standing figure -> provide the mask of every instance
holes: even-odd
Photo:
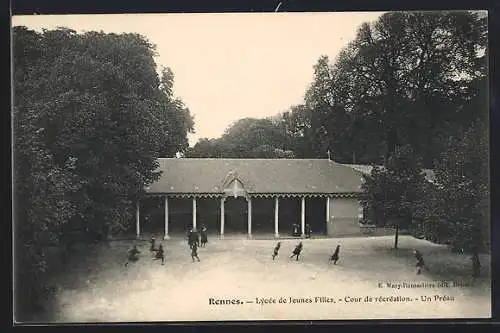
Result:
[[[187,234],[187,241],[190,248],[192,248],[193,234],[193,228],[189,228]]]
[[[200,263],[200,260],[198,256],[197,250],[198,246],[197,242],[195,242],[192,244],[191,251],[191,256],[194,263],[195,261],[195,257]]]
[[[278,257],[278,253],[281,246],[281,242],[278,242],[275,247],[273,252],[272,259],[274,260],[277,255]]]
[[[206,243],[208,242],[207,233],[207,229],[205,225],[203,224],[200,232],[200,236],[201,240],[200,245],[201,247],[205,247]]]
[[[154,252],[158,250],[155,247],[155,238],[156,237],[152,236],[150,242],[151,246],[150,247],[150,252]]]
[[[164,249],[162,244],[160,244],[155,256],[153,260],[157,260],[161,259],[162,265],[164,265]]]
[[[199,236],[197,232],[193,229],[192,228],[189,236],[189,240],[188,242],[190,246],[191,249],[194,244],[196,244],[198,247],[199,245]]]
[[[414,255],[417,261],[416,265],[417,269],[416,274],[419,275],[421,274],[421,269],[425,267],[425,263],[423,259],[422,254],[416,249],[414,249]]]
[[[131,249],[129,249],[128,254],[127,263],[126,261],[125,266],[128,266],[129,262],[135,262],[139,260],[139,256],[140,252],[137,248],[137,246],[135,243]]]
[[[336,265],[336,264],[339,259],[340,245],[337,245],[337,246],[334,252],[330,258],[330,259],[328,260],[333,261],[334,265]]]
[[[310,238],[311,236],[311,232],[312,232],[311,228],[309,224],[306,224],[305,227],[305,234],[306,238]]]
[[[293,258],[295,255],[297,262],[299,257],[299,256],[303,248],[303,244],[304,243],[300,242],[299,243],[294,249],[290,258]]]

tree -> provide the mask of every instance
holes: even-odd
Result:
[[[174,80],[174,72],[168,67],[161,70],[159,99],[161,104],[159,111],[158,117],[166,127],[162,130],[168,133],[168,139],[162,142],[164,146],[160,150],[160,156],[172,157],[179,153],[185,153],[189,145],[187,137],[187,133],[194,133],[194,119],[188,108],[186,108],[182,100],[178,98],[174,98],[173,92]]]
[[[14,242],[16,258],[15,270],[16,310],[16,318],[23,314],[24,310],[30,310],[38,307],[43,292],[42,283],[44,275],[50,264],[47,260],[45,249],[49,246],[58,244],[60,231],[68,221],[76,212],[75,206],[68,198],[70,194],[78,190],[78,185],[72,174],[73,165],[69,163],[62,168],[55,165],[51,155],[44,147],[41,135],[43,128],[38,128],[30,121],[33,116],[33,110],[28,110],[24,113],[20,113],[18,108],[14,106],[14,115],[16,120],[14,124],[14,162],[16,166],[14,170],[14,191],[15,195],[14,206],[15,237]]]
[[[286,135],[284,126],[279,117],[261,119],[251,118],[244,118],[237,121],[227,128],[224,134],[219,139],[210,139],[204,138],[199,140],[194,147],[190,148],[185,156],[189,157],[213,157],[236,158],[283,158],[283,156],[293,156],[293,152],[288,149],[289,142]]]
[[[410,144],[426,167],[432,167],[433,162],[445,148],[444,137],[459,136],[477,117],[477,109],[470,105],[482,105],[482,118],[487,112],[484,104],[487,78],[487,64],[485,56],[487,36],[486,19],[476,12],[455,12],[433,13],[411,12],[395,12],[384,14],[375,22],[361,25],[354,40],[342,50],[331,66],[324,56],[319,59],[315,69],[315,78],[307,94],[306,103],[312,110],[312,132],[323,134],[314,137],[316,147],[326,141],[338,159],[352,163],[382,163],[399,145]],[[341,142],[350,142],[344,147]]]
[[[398,248],[399,231],[402,229],[408,229],[412,228],[413,218],[413,204],[419,197],[420,193],[420,189],[425,180],[420,163],[414,159],[413,150],[408,145],[397,148],[393,155],[389,159],[387,165],[383,168],[374,168],[371,175],[366,180],[363,184],[363,188],[364,192],[362,202],[365,207],[373,218],[373,222],[378,226],[390,226],[395,228],[395,238],[394,249]]]
[[[79,35],[68,29],[46,31],[38,37],[39,58],[27,70],[18,62],[15,66],[24,76],[20,78],[15,98],[21,111],[26,107],[37,108],[37,124],[45,129],[43,141],[58,165],[64,165],[70,158],[75,160],[75,172],[83,185],[73,201],[78,203],[82,226],[101,234],[108,228],[124,229],[129,222],[132,203],[140,194],[143,186],[157,179],[157,158],[162,155],[172,156],[187,147],[187,132],[192,131],[193,123],[188,109],[183,108],[182,101],[172,98],[173,73],[165,68],[160,81],[153,58],[155,53],[154,46],[137,34],[109,34],[90,32]],[[18,29],[13,32],[16,52],[21,55],[25,53],[23,44],[16,43],[17,39],[25,40],[26,29]],[[26,61],[20,56],[18,61]]]
[[[283,131],[274,123],[272,119],[264,118],[265,119],[248,118],[244,118],[235,122],[230,126],[227,129],[220,139],[227,143],[246,146],[250,150],[263,145],[268,145],[279,148],[285,148],[284,144],[286,141]]]
[[[473,264],[473,276],[479,275],[479,271],[474,267],[474,263],[479,264],[478,252],[489,249],[489,185],[488,136],[487,128],[482,122],[478,121],[471,126],[460,139],[452,138],[446,151],[442,153],[442,158],[437,165],[436,174],[436,181],[437,185],[432,188],[433,192],[427,191],[420,201],[420,206],[433,207],[419,212],[422,221],[433,221],[434,227],[430,233],[434,237],[451,245],[453,249],[462,251],[470,254]]]
[[[28,272],[44,273],[44,248],[51,242],[63,241],[71,228],[93,240],[106,238],[109,229],[125,229],[131,226],[133,203],[143,192],[144,186],[158,179],[157,158],[164,154],[168,156],[187,147],[187,132],[192,131],[193,119],[181,101],[172,97],[173,73],[167,69],[159,79],[154,61],[155,47],[141,36],[134,34],[107,34],[100,32],[89,32],[82,34],[64,28],[38,33],[23,27],[14,27],[13,33],[14,75],[14,145],[16,169],[14,180],[15,191],[16,249],[21,253],[20,268],[24,282],[30,275],[34,280],[33,287],[40,287],[36,275]]]
[[[328,144],[328,128],[330,124],[329,119],[334,104],[333,97],[333,89],[331,73],[328,57],[323,55],[318,60],[314,67],[314,78],[312,83],[305,95],[305,104],[307,108],[311,110],[310,122],[311,130],[309,134],[311,138],[311,147],[315,157],[325,156],[329,149]]]
[[[291,107],[280,115],[284,130],[289,149],[292,150],[297,158],[311,158],[316,157],[313,147],[314,136],[311,127],[311,118],[312,114],[311,109],[304,105],[296,105]]]

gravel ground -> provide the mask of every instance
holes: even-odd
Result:
[[[125,267],[126,252],[133,242],[124,240],[96,246],[82,259],[74,259],[57,281],[58,288],[52,320],[56,322],[98,322],[276,320],[388,319],[473,318],[487,318],[491,315],[490,278],[483,278],[471,284],[466,266],[469,262],[467,257],[450,253],[445,247],[407,236],[400,237],[400,250],[392,250],[393,237],[380,237],[303,240],[304,249],[299,261],[290,259],[291,252],[299,240],[283,239],[279,257],[273,261],[271,256],[276,240],[210,239],[206,247],[198,249],[201,262],[192,262],[189,248],[183,239],[175,238],[165,242],[166,262],[163,266],[152,258],[147,241],[138,242],[142,259]],[[430,268],[421,275],[415,275],[415,262],[410,253],[415,246],[423,253]],[[337,266],[327,260],[337,244],[341,244],[341,256]],[[460,286],[438,286],[442,281],[468,284]],[[490,264],[483,257],[483,268]],[[259,299],[265,299],[266,304],[257,304]],[[241,304],[214,304],[230,303],[231,299]],[[409,288],[403,284],[420,284]]]

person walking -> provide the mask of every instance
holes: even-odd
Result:
[[[304,243],[300,242],[299,243],[294,249],[290,258],[296,257],[297,262],[300,255],[303,248],[303,244]]]
[[[416,274],[418,275],[422,274],[421,273],[422,268],[426,267],[423,258],[422,254],[416,249],[413,250],[414,254],[414,255],[417,261],[416,265],[417,269]]]
[[[154,252],[158,249],[155,248],[155,243],[156,241],[154,236],[152,236],[150,240],[150,252]]]
[[[164,265],[164,249],[162,244],[160,244],[155,256],[153,260],[157,260],[161,259],[161,264]]]
[[[275,257],[279,256],[278,255],[279,250],[281,246],[281,242],[278,242],[275,247],[273,252],[272,259],[275,260]]]
[[[195,261],[195,257],[200,263],[200,257],[199,259],[197,251],[198,247],[198,246],[197,242],[195,242],[192,244],[191,251],[191,256],[194,263]]]
[[[337,246],[334,252],[330,258],[330,261],[334,263],[334,265],[336,265],[338,260],[339,260],[340,245],[337,245]]]
[[[129,249],[128,254],[127,262],[125,264],[125,268],[131,262],[135,262],[139,260],[139,256],[140,252],[138,249],[136,244],[135,243],[131,249]]]

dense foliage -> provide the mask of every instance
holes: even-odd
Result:
[[[441,162],[437,165],[435,184],[426,184],[419,199],[415,203],[416,218],[421,231],[425,237],[434,241],[449,244],[456,250],[473,254],[478,251],[488,250],[490,245],[489,218],[489,173],[488,132],[483,122],[476,122],[465,132],[463,138],[455,138],[450,141],[448,149],[443,152]]]
[[[327,142],[319,152],[323,154],[327,148],[333,152],[336,160],[344,163],[381,164],[400,145],[409,144],[425,167],[432,168],[434,162],[446,148],[448,137],[460,136],[473,120],[487,115],[486,21],[478,14],[459,12],[421,13],[417,12],[393,13],[384,14],[375,23],[365,23],[359,29],[356,37],[339,55],[331,66],[325,57],[319,58],[315,78],[306,95],[305,106],[311,109],[311,121],[314,142]]]
[[[363,200],[368,222],[396,228],[395,248],[399,229],[407,229],[435,242],[448,243],[455,249],[473,254],[480,249],[484,249],[489,241],[488,214],[488,105],[487,19],[484,13],[464,11],[443,12],[393,12],[384,14],[374,22],[366,22],[360,26],[355,37],[332,62],[327,56],[321,56],[314,67],[314,79],[306,91],[303,103],[290,108],[272,119],[243,119],[236,123],[219,139],[201,139],[187,157],[280,157],[275,148],[291,151],[288,155],[297,158],[330,158],[341,163],[374,165],[373,173],[366,180]],[[433,182],[424,181],[423,171],[433,169],[435,176]]]
[[[395,150],[397,146],[409,145],[425,168],[432,168],[448,145],[448,137],[461,137],[473,121],[480,119],[486,121],[488,104],[487,51],[487,20],[482,14],[463,11],[448,12],[395,12],[383,14],[377,21],[361,25],[355,38],[332,60],[325,56],[321,56],[314,67],[314,80],[306,91],[303,104],[293,106],[272,119],[242,119],[234,124],[221,139],[202,139],[191,153],[196,156],[255,157],[261,151],[251,152],[262,144],[285,150],[291,150],[296,158],[326,158],[329,150],[334,160],[342,163],[365,164],[383,164]],[[252,131],[253,126],[260,130]]]
[[[220,139],[201,139],[191,148],[186,152],[186,157],[197,158],[217,158],[294,158],[293,152],[289,150],[290,144],[287,140],[284,129],[274,119],[266,119],[244,118],[237,121],[227,129]]]
[[[45,252],[49,246],[64,243],[70,244],[74,236],[91,240],[105,239],[109,230],[126,230],[131,222],[133,203],[141,193],[145,185],[157,179],[157,158],[171,156],[188,148],[187,133],[193,130],[193,119],[180,100],[172,97],[173,73],[168,69],[164,69],[160,78],[156,70],[154,46],[141,36],[134,34],[107,34],[100,32],[77,33],[65,28],[40,33],[17,26],[13,30],[14,86],[14,133],[16,254],[19,285],[33,287],[18,289],[28,294],[19,296],[32,302],[42,274],[50,264]]]
[[[371,222],[378,226],[390,226],[396,228],[395,249],[398,245],[398,230],[403,229],[409,230],[413,228],[414,203],[421,198],[421,189],[425,181],[425,177],[422,171],[421,165],[414,158],[414,153],[410,146],[406,145],[397,148],[393,155],[389,159],[383,168],[375,167],[370,176],[365,177],[367,181],[363,184],[364,194],[362,202],[367,209]]]

